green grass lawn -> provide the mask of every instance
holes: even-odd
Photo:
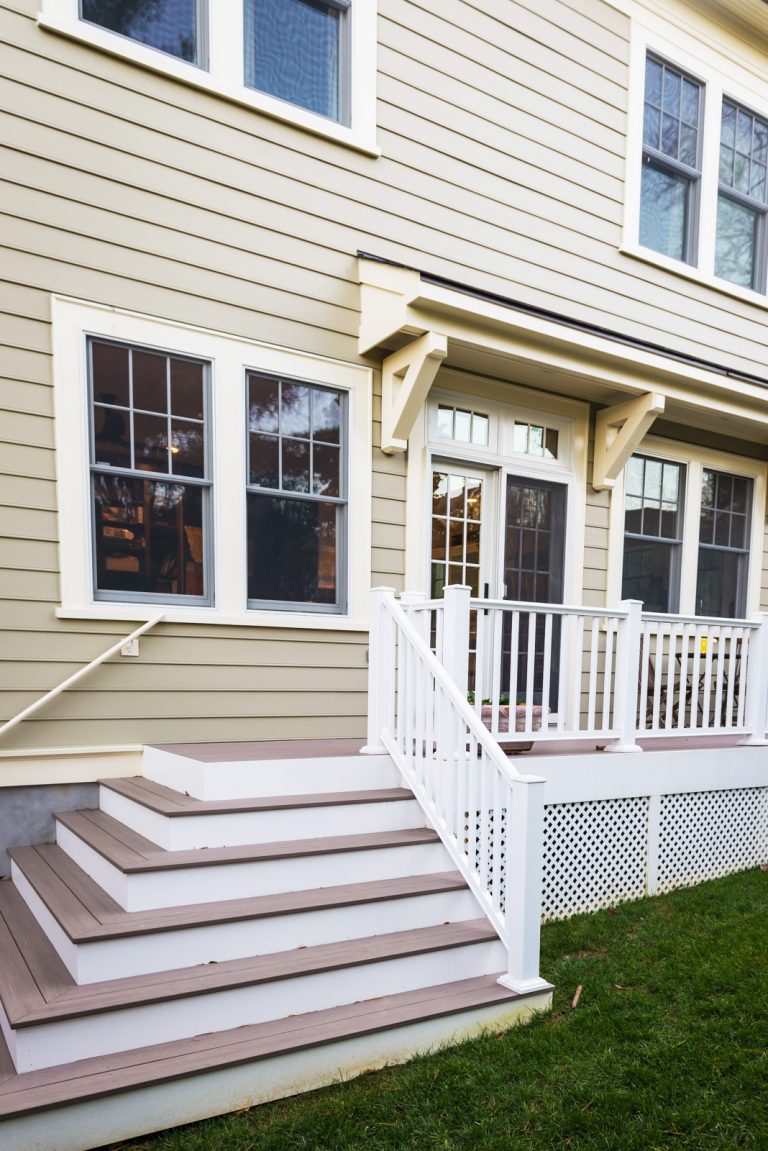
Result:
[[[378,1151],[407,1148],[416,1151],[461,1151],[606,1148],[621,1151],[740,1148],[768,1149],[768,873],[754,870],[684,891],[547,926],[542,933],[542,973],[556,985],[554,1010],[529,1024],[323,1090],[126,1144],[134,1151]],[[571,1006],[578,985],[583,988],[577,1007]]]

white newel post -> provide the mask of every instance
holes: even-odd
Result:
[[[636,741],[636,731],[640,668],[640,655],[642,620],[642,600],[622,600],[619,607],[627,616],[618,622],[616,660],[614,687],[614,725],[619,734],[617,741],[607,744],[605,751],[617,753],[639,752],[643,750]]]
[[[470,604],[471,588],[463,585],[452,585],[444,588],[444,605],[443,665],[462,692],[466,694],[468,686]]]
[[[511,781],[511,810],[507,811],[505,866],[505,922],[508,944],[508,971],[498,982],[519,993],[550,987],[539,975],[542,891],[544,780],[533,776]]]
[[[746,669],[742,657],[741,677],[742,691],[746,685],[745,711],[744,715],[745,725],[751,732],[739,742],[746,745],[766,745],[766,727],[768,712],[768,613],[757,613],[749,618],[759,625],[750,637]]]
[[[382,730],[389,730],[394,702],[394,665],[395,657],[393,641],[394,622],[385,602],[394,600],[395,590],[389,587],[376,587],[370,591],[370,602],[367,742],[360,752],[366,754],[382,754],[386,751],[381,739]]]

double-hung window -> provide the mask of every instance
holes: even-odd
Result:
[[[94,594],[96,599],[205,603],[211,599],[211,577],[206,560],[209,532],[209,472],[207,457],[208,364],[146,348],[114,343],[92,338],[88,341],[91,414],[91,499],[94,546]]]
[[[640,243],[671,258],[690,263],[695,262],[700,178],[700,148],[703,95],[701,84],[669,64],[649,55],[646,60],[640,224]]]
[[[344,590],[340,577],[346,535],[345,396],[337,390],[252,372],[248,376],[248,597],[250,602],[332,611],[344,611]]]
[[[704,466],[692,460],[687,463],[635,454],[626,465],[624,479],[622,597],[642,600],[645,611],[667,613],[694,612],[698,615],[730,618],[743,617],[747,609],[749,562],[755,482],[752,477]]]
[[[40,27],[85,41],[103,51],[113,53],[301,127],[375,153],[376,0],[235,0],[226,4],[218,0],[41,0]]]
[[[766,216],[768,209],[768,123],[730,100],[724,98],[722,106],[716,240],[715,249],[715,275],[741,286],[765,292],[766,272],[765,246]]]

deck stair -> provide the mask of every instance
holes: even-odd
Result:
[[[0,883],[0,1144],[5,1151],[79,1151],[304,1090],[476,1033],[487,1026],[508,1027],[549,1004],[547,989],[522,996],[497,983],[505,967],[505,949],[389,759],[333,744],[329,747],[241,745],[146,749],[143,777],[103,782],[99,809],[59,815],[55,843],[12,849],[12,878]]]

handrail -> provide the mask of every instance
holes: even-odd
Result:
[[[94,659],[12,718],[0,726],[0,738],[9,731],[82,678],[118,651],[153,627],[164,618],[165,612],[157,614]]]
[[[373,589],[369,707],[369,752],[379,746],[390,753],[406,782],[508,950],[508,972],[500,981],[518,991],[548,988],[539,975],[539,931],[541,908],[541,840],[543,821],[543,779],[518,773],[466,699],[466,691],[456,682],[461,669],[441,663],[431,651],[425,632],[408,617],[412,601],[404,608],[395,601],[393,588]],[[464,605],[469,608],[468,587]]]

